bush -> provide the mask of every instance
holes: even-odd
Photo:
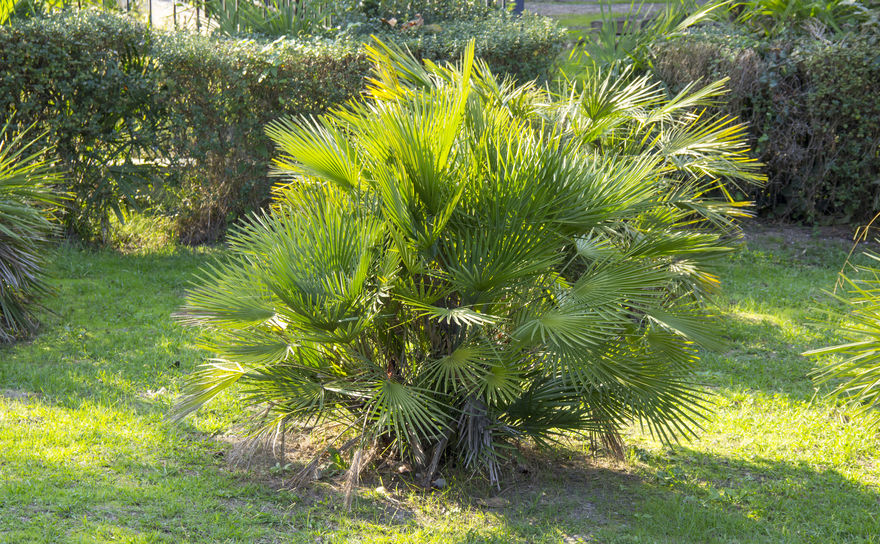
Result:
[[[809,25],[830,28],[839,33],[843,28],[850,28],[859,23],[869,21],[876,6],[869,5],[877,0],[868,0],[862,3],[852,0],[748,0],[739,6],[737,21],[768,35],[776,35],[791,29],[803,28]]]
[[[710,80],[729,75],[731,92],[725,111],[748,122],[755,148],[768,173],[769,183],[763,191],[752,193],[762,211],[770,216],[805,222],[856,222],[866,220],[880,205],[880,105],[875,97],[880,88],[880,34],[873,32],[836,36],[831,40],[796,34],[766,40],[727,26],[715,26],[655,46],[655,71],[673,91],[694,80]]]
[[[243,40],[217,40],[183,34],[160,35],[128,17],[85,10],[63,13],[47,19],[34,19],[0,29],[0,109],[6,116],[33,121],[47,132],[43,144],[55,147],[75,199],[63,219],[69,231],[84,239],[108,241],[109,213],[122,217],[127,208],[164,203],[165,210],[178,216],[182,238],[189,242],[213,241],[233,219],[262,205],[269,197],[268,144],[262,132],[265,122],[283,115],[320,112],[359,93],[367,68],[362,52],[332,44],[261,43]]]
[[[602,9],[599,20],[594,22],[599,24],[598,31],[590,34],[577,43],[569,58],[576,64],[616,69],[626,65],[641,71],[649,69],[651,64],[651,49],[654,43],[680,36],[690,28],[718,15],[721,10],[727,8],[729,2],[716,0],[701,2],[690,0],[666,3],[661,10],[645,9],[643,4],[631,6],[631,10],[622,17],[611,9]]]
[[[34,123],[44,135],[42,145],[55,149],[74,200],[61,217],[68,231],[85,239],[107,238],[108,214],[134,203],[156,179],[150,160],[162,151],[160,130],[166,113],[159,93],[160,84],[157,67],[150,57],[151,33],[147,27],[127,18],[86,11],[64,14],[56,17],[24,20],[12,25],[0,27],[0,116],[27,125]]]
[[[31,19],[0,28],[0,115],[37,123],[46,133],[44,144],[56,148],[75,200],[63,218],[69,232],[83,238],[109,242],[109,214],[123,217],[129,208],[154,207],[178,218],[177,231],[185,243],[215,241],[233,221],[268,202],[273,181],[269,176],[269,143],[262,130],[267,122],[287,115],[318,114],[361,93],[368,70],[358,31],[334,40],[319,38],[278,40],[213,38],[183,33],[160,34],[123,15],[84,11],[61,13],[45,19]],[[480,51],[496,69],[529,79],[545,74],[561,44],[560,31],[549,21],[531,17],[516,20],[499,15],[476,22],[453,21],[441,27],[390,32],[422,57],[441,61],[461,54],[468,35],[476,35]]]
[[[464,21],[480,19],[485,17],[494,10],[486,0],[361,0],[357,3],[360,10],[368,19],[391,18],[396,18],[402,21],[410,20],[420,15],[427,25],[443,21]]]
[[[621,452],[619,429],[636,418],[665,440],[688,429],[701,407],[692,371],[698,355],[692,341],[714,342],[703,304],[717,282],[710,268],[738,232],[732,220],[743,213],[739,203],[704,196],[725,180],[757,181],[756,165],[746,157],[740,126],[692,114],[720,92],[717,84],[667,100],[651,81],[598,75],[557,98],[536,84],[503,84],[483,65],[473,65],[473,44],[458,67],[438,68],[381,46],[370,52],[377,66],[368,100],[342,113],[272,123],[268,132],[281,151],[275,164],[288,178],[272,211],[257,214],[233,233],[229,260],[205,270],[178,317],[206,332],[204,343],[218,358],[193,376],[178,415],[185,415],[239,381],[245,386],[245,403],[266,407],[259,424],[264,431],[300,422],[341,424],[351,432],[340,449],[353,448],[352,482],[375,448],[413,461],[428,486],[442,459],[459,459],[466,466],[480,467],[497,483],[500,463],[512,440],[529,437],[544,445],[565,432],[587,433]]]
[[[564,32],[549,18],[526,14],[516,17],[502,12],[494,11],[487,16],[471,20],[449,20],[408,30],[390,30],[386,25],[373,33],[383,41],[390,43],[396,43],[409,49],[417,58],[435,61],[446,61],[459,58],[466,44],[475,41],[477,55],[490,66],[493,71],[510,74],[522,81],[547,78],[556,58],[563,48]]]
[[[245,0],[230,2],[223,0],[206,0],[201,4],[206,18],[212,21],[211,27],[216,35],[226,35],[257,34],[265,36],[288,36],[315,35],[328,31],[330,26],[340,13],[348,11],[349,4],[342,0]]]
[[[358,95],[362,91],[368,67],[365,55],[355,47],[318,41],[307,43],[285,40],[268,43],[252,40],[218,39],[182,34],[171,34],[157,37],[153,54],[162,68],[167,99],[170,147],[180,233],[183,242],[196,243],[216,240],[235,219],[266,204],[274,181],[269,176],[270,143],[264,133],[265,123],[283,116],[302,114],[315,115]]]
[[[60,179],[46,153],[38,148],[36,142],[26,140],[23,134],[13,135],[8,124],[0,128],[0,343],[8,343],[28,336],[37,330],[38,323],[32,312],[39,297],[46,294],[48,290],[45,279],[51,235],[57,230],[51,213],[63,198],[51,188]]]

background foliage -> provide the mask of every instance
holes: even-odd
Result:
[[[75,199],[61,216],[67,231],[86,239],[107,238],[108,215],[136,203],[157,179],[150,159],[163,151],[161,130],[165,123],[165,107],[160,97],[161,82],[158,66],[149,56],[153,36],[145,26],[119,16],[82,12],[57,17],[28,19],[0,28],[0,116],[18,125],[35,123],[38,131],[45,132],[39,145],[54,148],[67,175],[64,181]]]
[[[551,19],[527,14],[517,17],[498,11],[491,11],[487,16],[471,19],[454,19],[409,30],[395,30],[383,24],[369,33],[388,43],[396,43],[410,50],[416,58],[443,61],[458,59],[468,41],[475,41],[476,55],[485,61],[493,71],[512,75],[521,81],[536,79],[543,80],[547,78],[556,58],[563,48],[563,32]]]
[[[767,36],[774,36],[788,32],[793,29],[803,29],[810,28],[817,29],[827,28],[835,32],[840,32],[860,23],[876,21],[879,4],[876,0],[749,0],[733,7],[732,11],[737,22]]]
[[[724,24],[691,31],[687,36],[655,44],[655,71],[673,90],[693,81],[730,76],[730,100],[723,110],[748,122],[757,155],[766,166],[769,182],[765,189],[751,193],[764,213],[774,217],[807,222],[855,222],[867,220],[880,205],[880,105],[874,98],[880,86],[880,34],[873,30],[843,35],[816,36],[794,33],[768,39]]]
[[[17,21],[0,27],[0,117],[32,121],[45,132],[44,145],[54,146],[69,177],[66,182],[76,199],[62,217],[67,231],[85,240],[107,241],[110,215],[123,215],[129,208],[152,207],[177,218],[180,237],[189,244],[216,240],[235,219],[267,202],[272,181],[268,175],[268,141],[262,131],[267,121],[291,114],[316,114],[361,93],[367,68],[357,32],[334,38],[277,39],[212,37],[155,31],[123,15],[90,11],[73,12]],[[416,32],[387,29],[387,37],[407,45],[421,57],[442,60],[459,56],[469,35],[476,37],[480,53],[496,68],[524,78],[542,77],[551,65],[561,42],[560,30],[547,20],[528,16],[515,24],[499,15],[494,19],[452,22],[447,26]]]
[[[869,219],[880,202],[880,110],[874,99],[880,79],[880,12],[876,1],[800,0],[757,0],[738,4],[727,2],[699,4],[677,3],[645,21],[639,8],[619,22],[611,12],[602,14],[599,32],[585,37],[583,45],[576,48],[572,60],[579,64],[630,66],[640,73],[651,72],[660,78],[672,93],[695,81],[710,82],[729,76],[730,95],[721,110],[748,123],[751,143],[766,166],[769,184],[741,195],[757,201],[760,214],[773,218],[807,223],[828,222],[862,222]]]
[[[183,34],[169,34],[158,38],[155,56],[162,69],[164,87],[162,91],[168,110],[171,190],[166,207],[177,214],[181,240],[187,243],[214,241],[237,218],[266,204],[274,180],[269,177],[270,145],[263,131],[266,123],[281,116],[297,114],[318,114],[355,96],[361,91],[368,66],[364,55],[355,46],[317,41],[306,43],[285,40],[268,43],[253,40],[219,39]]]
[[[408,20],[420,15],[427,25],[441,21],[461,21],[472,20],[486,17],[492,10],[491,1],[483,0],[360,0],[357,4],[358,11],[362,13],[367,19],[389,18],[393,17]]]

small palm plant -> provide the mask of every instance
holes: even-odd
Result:
[[[698,343],[715,343],[704,302],[718,283],[711,266],[738,233],[732,219],[743,215],[742,205],[725,197],[720,178],[759,181],[755,163],[747,158],[741,127],[722,120],[705,120],[694,108],[715,100],[721,91],[717,85],[668,100],[645,78],[626,84],[600,76],[559,96],[533,85],[499,80],[468,51],[459,65],[439,67],[380,44],[369,50],[376,69],[367,100],[324,116],[275,122],[267,130],[281,152],[276,168],[288,181],[278,189],[274,209],[254,216],[231,235],[229,259],[205,270],[198,285],[189,292],[178,318],[205,331],[205,346],[218,355],[194,375],[178,407],[181,418],[235,383],[248,404],[267,407],[259,428],[272,429],[294,422],[341,425],[339,449],[352,448],[351,474],[354,479],[372,451],[398,455],[412,462],[428,483],[444,460],[459,459],[465,466],[482,467],[493,483],[510,445],[523,438],[545,445],[569,432],[593,436],[620,453],[620,427],[636,419],[663,439],[692,432],[702,412],[701,393],[693,379]]]
[[[215,30],[223,35],[257,34],[276,37],[318,33],[329,26],[338,9],[342,7],[339,3],[328,0],[269,0],[263,1],[243,0],[239,1],[205,0],[202,5],[207,15],[216,26]]]
[[[622,65],[631,65],[641,72],[651,68],[652,47],[657,43],[683,35],[690,28],[713,18],[729,9],[732,0],[715,0],[698,2],[691,0],[665,3],[660,10],[653,11],[655,5],[632,1],[625,15],[613,11],[613,7],[600,3],[600,25],[598,31],[587,36],[571,50],[570,59],[582,64],[597,65],[607,69]]]
[[[742,9],[737,18],[738,22],[752,26],[769,36],[774,36],[793,26],[807,24],[818,24],[829,28],[835,32],[840,32],[847,27],[870,18],[873,7],[867,2],[859,2],[855,0],[748,0],[742,4]]]
[[[871,252],[864,252],[870,264],[862,265],[847,263],[854,273],[850,275],[841,274],[838,286],[845,288],[845,293],[837,298],[851,309],[848,318],[851,323],[841,331],[849,340],[844,344],[808,351],[803,355],[822,358],[838,357],[815,370],[814,378],[818,385],[833,383],[834,387],[829,396],[847,401],[861,415],[874,426],[880,426],[880,418],[876,411],[880,404],[880,256]],[[865,240],[871,224],[860,231]]]
[[[45,276],[47,251],[56,228],[51,212],[62,200],[53,190],[53,185],[59,181],[59,176],[44,151],[34,151],[35,141],[27,141],[24,134],[10,135],[8,123],[0,131],[0,342],[7,343],[29,336],[36,330],[38,324],[33,312],[37,299],[48,291]]]

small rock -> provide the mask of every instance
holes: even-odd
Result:
[[[388,493],[387,489],[383,486],[380,486],[374,489],[377,494],[384,495],[388,495]]]
[[[441,477],[436,479],[432,482],[432,486],[438,489],[442,489],[446,487],[447,483],[445,479]]]
[[[147,399],[152,400],[164,395],[168,392],[164,386],[158,390],[147,390],[139,396]]]
[[[509,500],[502,497],[492,497],[487,499],[480,499],[479,503],[487,507],[492,508],[500,508],[510,505]]]

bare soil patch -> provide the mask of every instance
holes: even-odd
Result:
[[[0,397],[4,397],[8,399],[24,402],[40,398],[42,396],[40,393],[10,389],[0,389]]]

